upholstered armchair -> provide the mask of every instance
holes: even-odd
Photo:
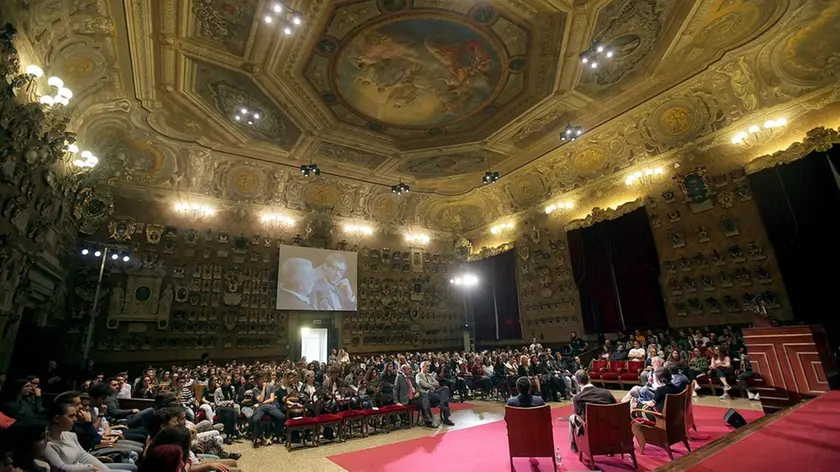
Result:
[[[549,404],[538,407],[525,408],[506,406],[505,411],[505,419],[507,427],[510,457],[511,471],[515,471],[514,463],[517,458],[539,459],[550,459],[554,467],[549,470],[556,470],[557,466],[554,447],[551,414]]]
[[[576,437],[576,442],[579,453],[579,459],[582,464],[584,454],[590,458],[590,468],[595,469],[594,455],[607,455],[622,454],[622,460],[625,453],[629,454],[632,460],[634,469],[638,467],[634,450],[633,433],[631,427],[631,411],[629,402],[609,405],[587,404],[585,419],[583,423],[583,434]]]
[[[640,452],[644,453],[645,448],[648,443],[664,448],[668,455],[673,461],[673,456],[670,446],[681,441],[690,452],[691,450],[687,438],[686,415],[686,399],[687,389],[679,394],[670,394],[666,395],[665,407],[661,413],[651,410],[636,409],[632,411],[642,417],[635,417],[632,424],[633,433],[640,447]],[[654,420],[646,419],[646,415],[654,416]]]

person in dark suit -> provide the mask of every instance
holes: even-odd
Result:
[[[280,283],[277,294],[277,305],[280,309],[289,310],[315,310],[316,308],[309,299],[310,294],[316,281],[316,273],[310,261],[302,258],[288,258],[282,265],[280,271]]]
[[[573,397],[573,406],[574,414],[570,415],[569,419],[570,435],[570,446],[572,451],[577,452],[576,436],[583,433],[583,421],[585,418],[587,404],[600,404],[605,405],[618,403],[612,393],[605,389],[597,387],[591,384],[588,374],[584,370],[579,370],[574,374],[579,387],[580,392]]]
[[[425,426],[433,428],[437,427],[434,423],[431,413],[429,398],[427,395],[421,395],[414,382],[410,366],[404,364],[395,378],[392,393],[393,398],[397,405],[404,405],[413,404],[419,408],[423,414]]]
[[[536,407],[545,405],[545,402],[542,397],[532,395],[531,392],[534,387],[529,377],[520,377],[516,382],[516,386],[519,393],[518,395],[508,399],[506,403],[508,406],[519,407]]]

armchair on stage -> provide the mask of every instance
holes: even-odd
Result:
[[[538,463],[552,464],[552,468],[544,470],[554,471],[557,467],[554,444],[550,406],[545,405],[540,407],[524,408],[507,406],[505,412],[505,419],[507,426],[510,456],[511,471],[516,471],[516,459],[527,459],[526,464],[533,464],[532,459],[543,459]],[[517,470],[532,470],[532,465],[521,467]]]
[[[650,410],[632,410],[640,417],[635,417],[632,426],[633,433],[640,447],[640,452],[644,453],[646,444],[652,444],[664,448],[669,457],[673,460],[673,455],[670,446],[679,442],[683,443],[688,451],[691,451],[688,441],[686,418],[687,393],[691,397],[687,389],[679,394],[666,394],[665,406],[661,413]],[[653,416],[654,420],[646,419],[646,415]]]
[[[631,430],[631,416],[630,403],[619,403],[610,405],[586,404],[586,418],[583,424],[583,434],[576,437],[576,442],[579,452],[579,460],[583,464],[583,455],[590,456],[590,468],[595,468],[594,455],[607,455],[622,454],[622,460],[625,453],[629,454],[632,460],[634,468],[638,468],[634,449],[633,434]]]

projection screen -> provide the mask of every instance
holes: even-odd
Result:
[[[357,311],[357,253],[351,252],[282,245],[279,249],[277,299],[276,306],[278,310]]]

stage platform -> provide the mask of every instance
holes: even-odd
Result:
[[[659,468],[656,472],[706,472],[736,470],[740,472],[796,471],[807,472],[824,472],[840,470],[840,391],[830,391],[808,401],[758,420],[726,436],[714,441],[695,453]]]

